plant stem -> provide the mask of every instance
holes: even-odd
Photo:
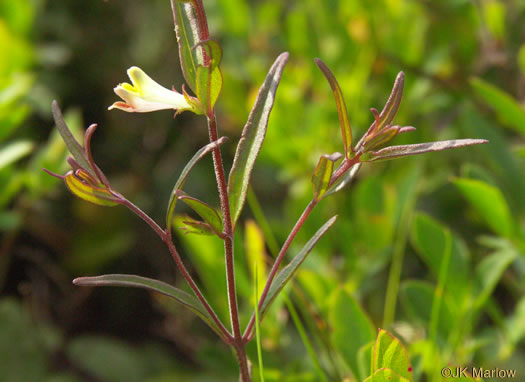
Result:
[[[222,212],[224,229],[222,238],[224,242],[227,286],[230,316],[233,334],[234,346],[238,358],[242,381],[247,382],[251,381],[247,360],[243,338],[240,327],[235,278],[234,256],[233,243],[233,230],[226,179],[224,169],[220,148],[218,146],[213,149],[212,153]],[[208,118],[208,129],[210,142],[215,142],[218,138],[216,122],[214,113],[211,113],[211,118]]]
[[[164,230],[148,215],[137,206],[116,191],[110,191],[119,199],[119,203],[125,206],[147,223],[167,245],[171,255],[186,281],[203,306],[208,312],[222,334],[221,338],[227,343],[233,343],[233,337],[224,326],[223,324],[206,299],[189,273],[173,243],[170,231]]]
[[[260,312],[267,296],[271,285],[274,279],[288,249],[298,232],[303,225],[317,203],[318,201],[312,200],[305,209],[293,228],[280,251],[271,269],[263,291],[259,300],[259,310]],[[254,337],[252,332],[255,321],[255,314],[253,314],[245,331],[243,337],[244,341],[247,343]]]

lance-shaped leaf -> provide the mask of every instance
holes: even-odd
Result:
[[[119,199],[112,194],[104,185],[100,183],[96,184],[90,174],[86,171],[82,169],[77,169],[79,170],[71,171],[65,175],[64,180],[69,190],[75,195],[91,203],[103,206],[117,206]]]
[[[181,222],[183,226],[178,228],[184,231],[184,234],[210,235],[214,235],[216,233],[209,224],[186,215],[183,217]]]
[[[176,194],[178,199],[181,200],[191,208],[197,213],[198,213],[205,222],[208,223],[215,233],[220,236],[222,234],[223,226],[222,218],[216,209],[201,201],[188,195],[181,190],[177,190]]]
[[[259,91],[254,105],[251,111],[239,142],[234,159],[228,182],[228,193],[230,200],[230,207],[232,218],[233,227],[241,213],[246,197],[251,175],[255,161],[259,153],[265,137],[269,116],[273,106],[276,92],[284,67],[288,60],[289,55],[286,51],[278,57],[272,66],[264,82]]]
[[[203,64],[203,58],[201,49],[192,49],[201,41],[198,21],[195,8],[192,2],[176,0],[171,0],[171,4],[172,8],[178,45],[179,47],[179,54],[182,71],[187,84],[196,95],[196,86],[197,66]]]
[[[349,158],[351,153],[353,152],[352,145],[352,136],[351,127],[348,116],[347,110],[341,89],[335,77],[328,67],[319,58],[315,58],[314,60],[328,81],[334,95],[340,123],[345,153],[345,158]]]
[[[167,214],[167,225],[168,229],[170,229],[177,200],[177,190],[180,190],[183,186],[189,174],[198,161],[202,159],[206,154],[214,149],[224,143],[228,139],[225,137],[221,137],[216,141],[210,143],[198,150],[192,158],[186,165],[180,175],[172,191],[168,205]]]
[[[390,369],[402,377],[410,381],[413,381],[413,370],[406,350],[399,340],[383,329],[380,329],[374,346],[372,361],[372,370],[375,374],[377,370],[386,368]]]
[[[158,280],[143,277],[135,275],[119,274],[110,274],[92,277],[81,277],[73,280],[73,284],[80,286],[87,286],[91,287],[104,286],[117,286],[141,288],[160,293],[170,297],[174,299],[191,310],[205,322],[218,334],[222,337],[222,335],[216,324],[211,317],[206,309],[202,305],[199,300],[180,289]]]
[[[325,193],[324,197],[326,197],[341,190],[349,184],[350,184],[361,167],[362,163],[357,163],[351,167],[351,169],[346,172],[344,176],[340,177],[338,181],[332,185],[332,187]]]
[[[213,40],[207,40],[198,44],[193,48],[196,49],[202,47],[209,58],[207,65],[198,65],[196,77],[196,94],[200,102],[206,109],[208,115],[211,116],[215,104],[221,91],[223,82],[222,75],[219,66],[222,56],[222,50],[219,44]]]
[[[260,312],[261,314],[261,318],[275,298],[293,276],[304,261],[312,249],[326,232],[331,228],[337,219],[337,214],[327,221],[314,235],[306,244],[298,254],[293,258],[291,262],[278,273],[274,279],[271,285],[267,295],[264,301]]]
[[[67,147],[69,152],[73,155],[74,159],[80,164],[80,166],[88,171],[91,167],[87,158],[84,148],[80,145],[71,132],[64,121],[63,116],[57,102],[53,100],[52,105],[52,112],[55,123],[57,128],[65,143]]]
[[[358,151],[364,143],[365,138],[374,132],[379,131],[387,126],[392,122],[399,108],[401,102],[403,91],[404,85],[404,81],[405,77],[403,72],[399,72],[394,83],[392,91],[384,107],[376,121],[374,121],[370,127],[367,132],[361,139],[356,146],[356,151]]]
[[[482,139],[460,139],[456,140],[452,140],[432,142],[416,144],[403,145],[386,147],[378,151],[366,153],[360,158],[363,162],[368,161],[389,160],[397,157],[420,154],[430,152],[439,151],[473,145],[486,143],[489,141]]]
[[[312,182],[314,198],[317,201],[321,199],[327,190],[330,182],[333,171],[334,163],[343,156],[339,153],[335,153],[331,155],[322,155],[320,159],[312,177]]]

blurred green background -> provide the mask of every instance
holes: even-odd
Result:
[[[246,207],[236,240],[237,277],[244,326],[252,310],[253,282],[250,265],[263,255],[268,263],[311,197],[310,177],[321,154],[342,151],[337,113],[329,87],[312,58],[321,57],[335,74],[343,90],[355,136],[360,137],[373,120],[369,107],[382,108],[398,71],[406,72],[405,96],[395,123],[415,126],[417,131],[396,139],[396,144],[471,137],[491,140],[488,145],[365,165],[350,188],[323,202],[301,230],[288,254],[292,257],[327,219],[337,213],[340,219],[310,255],[287,293],[292,303],[279,298],[261,326],[266,381],[361,381],[368,375],[367,350],[381,326],[405,342],[418,381],[440,381],[440,368],[449,365],[516,369],[519,381],[525,379],[525,107],[525,2],[518,0],[358,0],[352,1],[204,0],[212,37],[223,45],[224,88],[217,106],[220,133],[231,138],[222,148],[227,168],[231,165],[236,143],[260,85],[274,59],[284,50],[292,53],[278,91],[264,146],[253,174],[255,196]],[[147,226],[123,208],[102,208],[73,197],[60,181],[41,172],[42,167],[64,174],[66,151],[51,121],[51,100],[58,99],[69,125],[80,134],[91,122],[100,124],[92,143],[95,158],[117,189],[161,223],[172,187],[187,160],[208,140],[204,119],[185,112],[174,120],[170,111],[147,114],[130,114],[106,109],[116,98],[111,89],[126,79],[126,69],[136,64],[166,87],[182,88],[182,80],[169,0],[90,1],[0,0],[0,380],[8,382],[95,382],[234,381],[237,371],[233,354],[192,313],[144,291],[118,288],[85,289],[72,286],[73,277],[112,273],[135,273],[185,287],[163,244]],[[176,239],[185,260],[221,317],[228,318],[221,244],[215,238],[179,235]],[[210,157],[194,169],[184,191],[214,205],[219,204]],[[256,360],[255,346],[249,345],[250,359]]]

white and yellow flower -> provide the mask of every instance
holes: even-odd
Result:
[[[122,83],[115,87],[114,91],[124,102],[120,101],[113,104],[107,109],[119,109],[128,112],[148,112],[160,110],[173,109],[179,113],[187,110],[192,111],[198,114],[202,114],[197,100],[185,94],[170,90],[160,85],[151,78],[141,69],[135,66],[128,69],[127,73],[132,83]]]

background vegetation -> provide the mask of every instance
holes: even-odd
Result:
[[[348,1],[206,0],[211,33],[223,46],[224,89],[218,104],[219,129],[232,140],[223,147],[227,168],[231,164],[237,139],[268,68],[280,51],[291,51],[291,60],[284,72],[264,147],[255,168],[254,191],[235,249],[244,323],[252,310],[252,265],[255,259],[273,255],[311,196],[310,177],[320,154],[341,149],[337,113],[329,87],[312,58],[321,57],[335,73],[342,88],[354,131],[363,133],[373,120],[369,107],[381,108],[400,69],[407,74],[404,98],[396,122],[419,129],[396,140],[405,143],[468,137],[490,139],[487,145],[364,166],[350,189],[324,201],[300,232],[289,254],[295,253],[328,217],[339,213],[339,221],[311,253],[288,292],[291,304],[280,298],[262,324],[266,381],[325,381],[362,380],[367,375],[366,350],[380,326],[394,333],[407,345],[417,380],[441,380],[439,370],[447,365],[517,368],[518,379],[525,378],[525,283],[525,109],[525,2],[518,0],[402,0]],[[144,291],[112,288],[84,289],[71,286],[73,277],[110,273],[134,273],[184,285],[165,249],[151,230],[123,208],[103,209],[71,196],[59,181],[41,172],[42,166],[59,173],[65,170],[65,149],[53,127],[50,112],[51,99],[58,99],[70,125],[80,132],[92,122],[100,123],[93,144],[96,160],[119,190],[161,222],[173,183],[187,160],[208,139],[204,121],[187,113],[173,120],[171,111],[136,116],[106,109],[116,99],[111,88],[126,80],[125,69],[136,64],[163,84],[183,85],[168,0],[130,1],[0,0],[0,267],[0,374],[6,382],[135,381],[234,381],[236,363],[226,347],[190,313]],[[227,315],[222,251],[216,239],[179,235],[179,244],[220,316]],[[198,164],[187,185],[187,192],[217,205],[211,159]],[[256,360],[255,345],[249,353]]]

